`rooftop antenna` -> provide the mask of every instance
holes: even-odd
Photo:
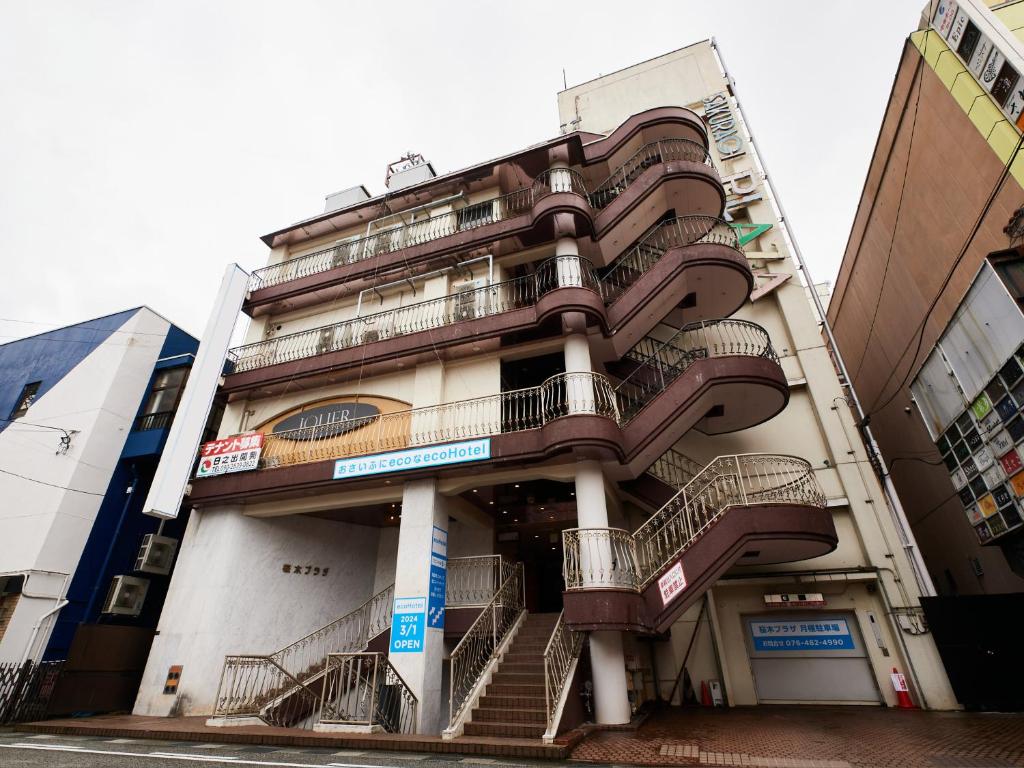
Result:
[[[564,66],[562,70],[563,76],[563,90],[567,90],[567,86],[566,73]]]

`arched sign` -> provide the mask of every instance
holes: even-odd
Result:
[[[278,421],[272,428],[272,433],[291,440],[318,440],[338,436],[366,426],[379,416],[381,412],[377,406],[369,403],[345,402],[334,402],[308,409]]]

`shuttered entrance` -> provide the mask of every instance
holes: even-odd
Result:
[[[868,661],[866,649],[852,614],[807,612],[792,614],[771,614],[745,617],[746,640],[759,703],[827,703],[875,704],[880,702],[880,696]]]

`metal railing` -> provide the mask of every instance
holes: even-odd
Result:
[[[514,570],[514,564],[500,555],[485,555],[450,559],[447,565],[446,588],[446,604],[448,608],[460,608],[485,606],[492,600],[496,592]]]
[[[175,410],[150,413],[138,416],[133,426],[132,431],[145,431],[169,428],[175,415]]]
[[[648,168],[659,163],[679,161],[699,162],[714,169],[714,164],[708,151],[700,143],[685,139],[665,139],[646,144],[614,171],[609,177],[590,192],[589,197],[591,206],[597,209],[605,208]]]
[[[767,332],[760,326],[748,321],[727,319],[691,323],[678,330],[665,342],[646,337],[624,356],[636,364],[636,368],[616,386],[615,391],[618,408],[623,419],[630,420],[657,394],[699,360],[725,356],[745,356],[766,358],[777,363],[778,359]]]
[[[605,208],[648,168],[660,162],[691,161],[714,167],[710,154],[699,143],[684,139],[665,139],[644,145],[590,193],[580,172],[569,168],[553,168],[539,174],[529,187],[518,189],[503,195],[419,220],[336,242],[328,247],[254,271],[250,279],[249,290],[257,290],[333,269],[482,226],[506,220],[527,212],[540,200],[551,194],[565,192],[576,194],[586,199],[593,209]]]
[[[405,410],[363,418],[289,430],[265,435],[260,468],[272,468],[313,461],[341,458],[540,428],[554,419],[571,414],[589,413],[617,420],[618,416],[614,392],[606,376],[594,373],[563,373],[551,377],[541,385],[462,401]]]
[[[500,645],[524,609],[524,584],[522,563],[517,564],[453,650],[450,657],[449,728],[454,727],[456,721],[469,702],[470,696]]]
[[[617,259],[601,277],[588,259],[577,256],[554,256],[540,263],[534,275],[515,278],[479,288],[285,335],[238,347],[229,351],[228,358],[234,365],[233,372],[238,373],[355,347],[359,345],[450,325],[459,322],[533,306],[541,296],[560,287],[578,287],[592,290],[609,303],[617,298],[660,259],[669,248],[706,243],[716,243],[740,250],[736,233],[726,222],[712,217],[688,216],[667,221]]]
[[[704,466],[673,448],[670,448],[647,469],[648,473],[667,485],[678,490],[682,488],[703,470]]]
[[[736,506],[786,504],[825,507],[825,497],[814,476],[812,467],[806,460],[791,456],[764,454],[746,454],[716,458],[633,534],[616,528],[569,529],[563,532],[564,574],[567,589],[619,588],[643,590],[662,569],[698,539],[730,508]]]
[[[385,732],[411,734],[417,732],[417,698],[389,660],[386,654],[374,652],[332,653],[328,655],[325,673],[321,689],[320,723],[373,727],[381,727]]]
[[[535,305],[537,297],[537,282],[532,275],[504,281],[476,289],[454,293],[441,297],[336,323],[273,338],[229,350],[229,359],[235,363],[235,373],[334,352],[368,343],[441,327],[468,320]]]
[[[409,223],[383,229],[365,236],[341,241],[311,253],[254,271],[250,281],[249,290],[257,290],[326,271],[343,265],[355,263],[479,227],[509,219],[529,211],[535,200],[534,188],[516,189],[509,193]]]
[[[289,727],[303,721],[319,707],[319,696],[306,687],[306,683],[322,673],[329,652],[352,652],[362,650],[371,639],[390,627],[393,607],[393,584],[351,612],[271,654],[261,655],[230,655],[226,657],[214,709],[214,717],[257,717],[271,724]]]
[[[604,272],[600,279],[606,300],[612,300],[620,295],[643,274],[652,268],[669,249],[702,244],[722,245],[743,253],[735,229],[722,219],[709,216],[683,216],[668,220],[660,224],[651,232],[617,258]]]
[[[568,682],[573,662],[579,658],[584,637],[583,633],[572,631],[564,621],[564,610],[559,616],[553,629],[544,653],[545,692],[547,735],[554,735],[556,708],[563,691]]]

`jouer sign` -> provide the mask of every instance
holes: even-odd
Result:
[[[272,433],[293,440],[306,440],[330,438],[346,433],[367,425],[380,414],[380,409],[369,403],[339,402],[311,408],[282,420],[273,427]]]

